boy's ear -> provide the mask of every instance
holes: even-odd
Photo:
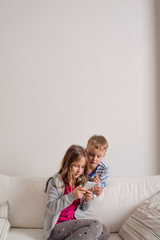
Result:
[[[105,150],[104,156],[103,159],[106,155],[106,152]]]

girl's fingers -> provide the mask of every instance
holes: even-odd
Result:
[[[76,187],[78,188],[78,190],[82,191],[86,191],[86,189],[81,186]]]
[[[92,192],[91,191],[87,191],[85,195],[87,197],[92,197]]]
[[[88,191],[87,193],[86,191],[85,198],[86,203],[87,202],[91,201],[92,196],[92,192]]]
[[[86,190],[86,193],[92,193],[92,190]],[[93,188],[92,187],[92,189],[93,189]]]

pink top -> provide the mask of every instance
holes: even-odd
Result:
[[[77,199],[73,201],[71,205],[70,205],[66,208],[62,210],[60,214],[56,224],[61,222],[70,220],[75,219],[74,214],[74,213],[78,206],[80,202],[80,201],[81,200]],[[73,189],[71,185],[68,186],[67,184],[64,192],[64,195],[69,193],[75,189],[74,187]]]

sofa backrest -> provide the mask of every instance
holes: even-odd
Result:
[[[43,221],[46,202],[46,194],[44,193],[45,185],[47,179],[44,178],[32,177],[8,176],[4,175],[0,175],[0,203],[4,201],[8,201],[10,206],[9,211],[9,219],[12,227],[31,228],[43,228]]]
[[[126,178],[122,179],[113,179],[108,181],[107,188],[103,192],[103,194],[95,199],[92,205],[92,208],[87,211],[87,218],[95,218],[99,220],[106,225],[110,227],[110,232],[118,232],[120,228],[124,222],[142,202],[146,200],[159,191],[160,191],[160,175],[156,175],[158,176],[153,176],[145,177],[137,179]]]
[[[95,218],[99,220],[110,227],[111,232],[118,232],[119,228],[128,217],[136,208],[142,202],[160,190],[160,175],[154,176],[146,177],[139,179],[111,179],[108,181],[107,188],[103,192],[103,194],[95,199],[93,203],[91,208],[87,212],[87,218]],[[7,200],[9,203],[10,208],[9,211],[9,218],[12,227],[31,228],[43,228],[43,222],[44,214],[46,203],[46,195],[44,192],[45,185],[47,178],[29,177],[23,177],[0,175],[0,203]]]

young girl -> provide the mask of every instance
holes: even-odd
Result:
[[[45,192],[47,193],[47,204],[45,213],[44,222],[45,240],[65,240],[63,239],[71,240],[90,240],[94,239],[103,240],[107,239],[109,236],[109,232],[108,228],[103,225],[97,220],[85,219],[85,215],[84,211],[90,206],[92,197],[92,191],[87,190],[81,186],[86,182],[88,174],[88,162],[87,155],[83,147],[77,145],[73,145],[68,148],[62,161],[61,167],[58,173],[52,177],[47,180]]]

